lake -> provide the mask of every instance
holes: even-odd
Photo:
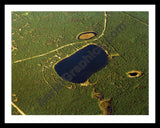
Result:
[[[83,83],[94,73],[95,73],[103,68],[107,65],[108,60],[108,56],[104,49],[94,44],[91,44],[84,47],[70,56],[60,61],[53,67],[59,76],[60,76],[65,80],[75,83]]]

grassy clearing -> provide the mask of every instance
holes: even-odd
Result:
[[[94,87],[98,93],[99,92],[104,95],[104,99],[112,98],[113,111],[114,115],[148,115],[148,24],[148,12],[107,12],[107,20],[106,29],[104,29],[104,22],[105,17],[104,12],[12,12],[12,45],[16,48],[12,53],[12,94],[16,94],[17,100],[16,105],[27,115],[96,115],[103,114],[99,107],[97,99],[92,98],[91,94]],[[88,79],[89,83],[97,83],[94,85],[81,87],[80,84],[75,84],[61,80],[59,76],[55,74],[55,72],[52,67],[56,63],[62,59],[72,54],[84,46],[90,43],[95,43],[106,50],[111,57],[107,66],[93,75]],[[85,41],[76,39],[76,37],[80,32],[93,31],[97,33],[97,36],[92,39]],[[123,22],[126,26],[124,30],[120,32],[113,38],[111,42],[106,42],[106,37],[111,36],[111,32],[115,31],[117,26]],[[142,77],[138,77],[133,79],[128,77],[126,73],[133,70],[141,71],[144,73]],[[19,114],[13,107],[12,114]],[[72,87],[76,89],[69,89],[64,86]],[[104,31],[104,35],[100,34]],[[56,95],[55,90],[58,90]]]
[[[81,40],[85,40],[90,39],[96,36],[98,34],[94,32],[83,32],[79,34],[78,34],[76,38]]]

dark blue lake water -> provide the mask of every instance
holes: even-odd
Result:
[[[104,50],[100,47],[96,45],[91,44],[81,49],[72,55],[62,60],[56,64],[54,68],[58,75],[62,77],[65,80],[75,83],[83,83],[94,73],[100,70],[107,65],[108,60],[108,56]]]

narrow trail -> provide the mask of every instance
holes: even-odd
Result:
[[[129,17],[130,17],[139,22],[147,26],[149,26],[147,23],[131,15],[126,12],[121,12],[123,13]]]
[[[21,115],[26,115],[19,107],[12,102],[11,103],[15,109],[16,108],[18,111],[18,113],[19,111]]]
[[[84,43],[85,45],[90,42],[95,41],[102,37],[103,36],[106,29],[107,17],[107,15],[104,11],[104,19],[105,17],[104,23],[104,27],[102,32],[97,38],[85,41],[72,43],[67,45],[65,45],[57,49],[54,49],[57,50],[58,50],[65,47],[69,46],[73,46],[76,50],[76,51],[82,48],[77,49],[79,48],[74,47],[74,44],[77,44]],[[54,87],[46,80],[44,71],[46,71],[44,70],[49,68],[44,65],[42,69],[42,74],[43,78],[47,85],[48,85],[54,90],[56,94],[58,93],[55,88],[56,87]],[[50,60],[54,57],[52,57],[47,60]],[[49,52],[53,53],[51,52],[53,52],[53,50]],[[55,79],[54,81],[56,81]]]
[[[18,63],[32,59],[41,57],[47,55],[51,53],[57,52],[57,51],[66,47],[73,46],[77,44],[80,44],[86,42],[84,43],[95,41],[101,38],[101,36],[102,38],[106,30],[106,28],[107,24],[106,26],[107,20],[107,15],[104,11],[104,27],[102,32],[97,38],[85,41],[75,42],[62,46],[56,49],[54,49],[45,53],[30,57],[19,60],[17,60],[11,63],[13,64]],[[148,24],[128,14],[124,12],[123,13],[129,17],[133,18],[134,19],[139,22],[140,22],[145,25],[148,26]],[[14,107],[23,115],[26,115],[22,110],[17,107],[19,106],[16,106],[12,101],[11,103],[13,106]],[[43,67],[42,70],[43,78],[47,84],[48,85],[50,85],[52,87],[45,78],[44,71],[43,71],[45,67]],[[109,44],[115,51],[116,52],[118,53],[117,49],[113,46],[114,45]],[[120,57],[124,60],[125,64],[128,64],[126,60],[123,56],[120,55]],[[136,80],[140,83],[141,83],[140,80]],[[134,68],[134,66],[130,66],[133,68]]]
[[[63,48],[74,45],[75,44],[77,44],[77,42],[74,42],[75,43],[72,43],[62,46],[58,48],[45,53],[31,57],[30,57],[23,59],[12,62],[14,63],[12,64],[17,63],[28,60],[36,58],[47,55],[48,54],[55,52]],[[82,42],[78,42],[79,43],[84,43]]]
[[[45,53],[38,55],[34,56],[19,60],[15,60],[17,61],[12,62],[12,64],[21,62],[32,59],[44,56],[57,51],[63,48],[77,44],[84,43],[84,41],[80,41],[82,42],[75,42],[62,46],[58,48]],[[104,14],[104,28],[102,32],[99,36],[99,37],[96,38],[91,40],[85,42],[89,42],[97,40],[103,36],[106,29],[107,15],[105,11]]]
[[[97,38],[85,41],[87,40],[84,41],[76,42],[75,42],[65,45],[53,50],[49,51],[45,53],[30,57],[14,61],[14,62],[11,63],[14,64],[18,63],[32,59],[40,57],[47,55],[51,53],[57,52],[57,51],[66,47],[73,46],[76,44],[80,44],[85,42],[85,44],[89,42],[95,41],[99,39],[103,36],[106,29],[107,17],[107,15],[105,11],[104,14],[104,24],[103,25],[104,27],[102,32]],[[18,113],[19,111],[21,115],[26,115],[19,107],[12,102],[11,103],[15,109],[16,108],[18,111]],[[48,86],[49,85],[50,85],[47,80],[46,81],[43,75],[43,77],[44,79]],[[44,76],[43,72],[44,68],[42,68],[42,73]],[[55,89],[54,87],[53,90]],[[56,90],[55,92],[57,93]]]

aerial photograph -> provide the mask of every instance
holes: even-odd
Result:
[[[11,16],[11,34],[12,38],[11,43],[11,76],[12,74],[11,83],[12,115],[149,115],[149,42],[149,12],[145,11],[12,11]]]

